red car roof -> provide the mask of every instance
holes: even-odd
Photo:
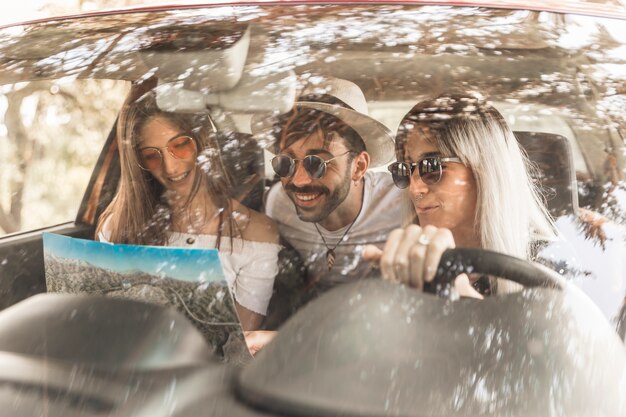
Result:
[[[539,2],[532,2],[516,0],[500,0],[482,1],[460,0],[363,0],[359,1],[351,0],[235,0],[216,0],[205,2],[166,2],[145,6],[131,6],[123,8],[107,9],[89,12],[56,16],[11,24],[6,26],[14,26],[20,24],[51,21],[61,19],[134,12],[157,11],[173,9],[190,9],[210,6],[275,5],[298,4],[403,4],[426,5],[442,5],[472,7],[480,7],[514,9],[551,12],[569,14],[575,14],[622,19],[626,19],[626,3],[622,0],[543,0]]]

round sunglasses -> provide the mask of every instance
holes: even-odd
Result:
[[[139,149],[138,160],[139,167],[145,170],[156,170],[163,164],[163,157],[162,150],[165,149],[173,157],[177,159],[188,159],[194,157],[197,151],[197,146],[195,141],[191,136],[185,135],[180,135],[169,140],[164,148],[152,147],[144,147]]]
[[[309,155],[301,159],[296,159],[286,155],[276,155],[271,161],[274,172],[279,176],[283,178],[293,177],[296,167],[296,162],[301,161],[308,176],[312,179],[320,179],[325,175],[328,163],[340,157],[351,153],[351,151],[346,151],[345,153],[338,155],[326,160],[316,155]]]
[[[431,156],[422,159],[416,162],[394,162],[388,166],[388,170],[391,172],[394,183],[398,188],[404,189],[409,186],[412,175],[416,169],[421,180],[428,185],[433,185],[437,183],[441,180],[443,173],[443,163],[463,163],[458,157],[448,157]]]

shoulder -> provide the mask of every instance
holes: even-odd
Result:
[[[278,244],[279,238],[278,228],[275,222],[271,218],[264,214],[236,203],[234,209],[241,212],[247,218],[245,224],[242,224],[241,236],[243,240],[255,241],[258,242]]]
[[[407,197],[405,190],[399,189],[393,182],[391,175],[385,172],[372,172],[368,171],[366,174],[365,181],[366,193],[372,198],[376,200],[381,199],[385,199],[389,201],[394,200],[399,201]]]
[[[363,204],[359,218],[359,228],[364,227],[368,230],[367,233],[386,235],[391,232],[394,228],[401,227],[404,222],[410,217],[410,213],[414,211],[407,193],[394,185],[390,175],[384,172],[369,172],[365,178],[365,187],[363,200]]]
[[[375,172],[371,171],[367,171],[365,176],[366,180],[366,183],[369,183],[369,186],[376,189],[384,189],[389,188],[392,190],[397,188],[393,183],[391,175],[387,172],[377,171]]]

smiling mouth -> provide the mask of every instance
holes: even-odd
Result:
[[[173,182],[174,183],[179,182],[185,179],[189,175],[190,171],[188,171],[176,177],[169,177],[167,178],[169,182]]]
[[[299,201],[307,203],[315,200],[319,198],[323,193],[294,193],[295,198]]]

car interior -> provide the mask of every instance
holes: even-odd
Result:
[[[52,79],[73,71],[83,77],[108,77],[136,81],[148,74],[156,78],[159,88],[159,103],[166,109],[186,111],[211,107],[219,128],[240,136],[249,133],[250,118],[255,115],[287,111],[294,100],[297,86],[293,61],[300,76],[321,71],[356,82],[366,93],[371,104],[383,103],[387,109],[393,109],[394,105],[427,93],[430,88],[441,88],[442,82],[477,83],[481,86],[479,71],[498,68],[494,76],[504,80],[519,71],[530,79],[552,73],[569,73],[567,56],[558,60],[545,58],[551,53],[548,38],[542,39],[543,29],[534,34],[536,24],[526,17],[500,11],[493,16],[506,22],[507,17],[524,25],[514,35],[499,40],[500,44],[494,53],[480,52],[474,56],[462,53],[436,55],[425,39],[416,43],[417,51],[405,56],[410,41],[385,47],[384,25],[379,30],[352,44],[337,33],[337,45],[343,45],[339,55],[314,45],[311,56],[275,61],[271,41],[279,36],[299,42],[299,32],[287,24],[274,26],[256,23],[225,24],[207,16],[203,25],[178,24],[186,19],[185,15],[171,17],[172,23],[150,27],[150,20],[141,22],[151,29],[144,31],[132,30],[139,18],[129,13],[122,22],[127,29],[117,32],[106,30],[106,19],[94,25],[75,20],[61,24],[48,23],[45,38],[50,49],[59,51],[54,58],[45,59],[37,42],[42,38],[24,36],[16,39],[7,54],[14,62],[29,63],[30,74],[2,71],[2,83],[7,84],[26,79]],[[115,191],[117,175],[114,139],[115,126],[112,126],[77,214],[77,223],[66,232],[77,237],[91,237],[91,228]],[[30,259],[42,259],[36,233],[32,245],[23,234],[19,239],[20,250],[24,244],[29,256],[18,264],[9,263],[5,274],[25,289],[5,291],[12,294],[30,294],[42,291],[41,283],[30,282],[33,277],[41,277],[42,265]],[[598,170],[600,153],[589,148],[605,146],[592,139],[601,137],[597,130],[594,135],[574,126],[572,132],[578,139],[568,138],[577,147],[583,147],[588,172],[583,172],[576,162],[576,175],[593,177],[592,183],[601,184],[607,174]],[[81,58],[68,60],[76,45],[63,44],[67,32],[80,33],[80,47],[89,51],[106,32],[110,50],[89,57],[89,63]],[[316,28],[327,20],[326,9],[307,15],[296,12],[291,16]],[[465,42],[471,41],[480,46],[487,43],[493,33],[488,31],[485,35],[470,36]],[[419,18],[425,29],[439,30],[439,24],[427,21],[429,14],[425,13]],[[561,100],[561,94],[541,96],[538,106]],[[572,208],[578,193],[588,200],[598,193],[591,192],[576,193],[572,187]],[[450,31],[443,43],[452,45],[461,32]],[[259,208],[258,194],[263,186],[251,179],[256,185],[254,201],[247,202]],[[13,239],[9,237],[2,244],[10,254]],[[511,91],[490,90],[494,97]],[[403,34],[403,29],[394,29],[388,36]],[[406,74],[411,74],[418,83],[405,81]],[[540,164],[553,159],[536,155]],[[427,83],[432,74],[438,74],[436,83]],[[352,73],[353,63],[360,63],[359,72]],[[408,69],[413,62],[420,62],[415,71]],[[266,147],[263,138],[256,138],[262,149]],[[149,17],[156,22],[165,12]],[[570,67],[582,77],[581,67]],[[6,306],[17,300],[8,295]],[[500,53],[509,54],[511,58],[502,60]],[[315,61],[325,62],[323,66],[315,68]],[[400,13],[394,8],[390,8],[389,14]],[[275,54],[283,53],[278,43]],[[255,100],[244,100],[251,94]],[[481,25],[479,20],[468,24]],[[37,264],[37,270],[27,270]],[[179,74],[186,74],[181,82]]]
[[[618,118],[611,113],[615,96],[623,96],[626,84],[604,61],[623,67],[624,39],[616,39],[602,25],[605,20],[538,11],[423,5],[273,5],[133,11],[35,23],[0,29],[0,111],[9,114],[11,100],[19,100],[22,110],[33,108],[38,117],[24,118],[18,132],[51,125],[49,137],[40,140],[52,144],[62,136],[88,151],[75,151],[73,163],[83,162],[81,171],[62,170],[57,165],[42,165],[30,170],[45,172],[36,179],[42,183],[36,197],[25,196],[32,214],[23,228],[0,236],[0,373],[19,382],[0,389],[0,405],[20,394],[34,402],[46,394],[58,399],[50,415],[159,415],[164,399],[179,398],[183,408],[172,411],[172,416],[200,415],[210,408],[213,416],[251,416],[415,415],[415,410],[428,403],[426,415],[610,415],[625,409],[618,387],[623,387],[624,345],[615,341],[626,338],[626,304],[621,283],[611,282],[624,307],[611,320],[578,288],[566,291],[561,275],[527,268],[511,259],[471,253],[471,269],[498,266],[526,283],[529,290],[481,301],[466,299],[440,307],[446,297],[426,297],[374,280],[351,284],[303,306],[299,287],[304,286],[303,262],[288,244],[280,255],[275,290],[264,329],[281,329],[275,343],[244,369],[224,366],[208,352],[192,326],[174,311],[115,299],[109,302],[58,294],[47,297],[42,232],[92,240],[100,216],[113,199],[120,181],[117,115],[130,88],[137,93],[154,89],[160,109],[178,113],[208,112],[218,132],[221,156],[231,183],[230,196],[250,208],[262,211],[269,187],[278,181],[269,163],[274,137],[260,129],[271,118],[290,111],[304,84],[320,76],[340,77],[356,83],[366,96],[371,114],[394,133],[402,116],[416,102],[454,86],[483,93],[503,114],[533,166],[532,177],[544,194],[549,212],[559,222],[571,221],[571,228],[587,246],[580,252],[607,251],[603,245],[621,244],[622,251],[605,263],[613,269],[624,249],[616,235],[602,237],[602,225],[610,224],[622,233],[626,219],[623,209],[626,152],[623,107]],[[77,203],[57,220],[38,195],[70,193]],[[29,154],[53,159],[72,153],[34,146]],[[464,251],[455,252],[447,265],[455,274]],[[497,362],[511,364],[506,371],[483,376]],[[598,368],[607,378],[592,388],[581,382],[595,380]],[[571,37],[571,26],[587,28],[587,37]],[[547,403],[567,405],[551,414],[542,414]],[[75,96],[94,104],[90,112],[73,108],[82,104]],[[67,350],[63,340],[86,339]],[[54,334],[47,349],[39,335]],[[441,337],[420,337],[440,327]],[[9,175],[0,178],[0,187],[9,185]],[[31,87],[39,99],[26,100]],[[57,116],[58,108],[65,109],[67,120]],[[40,368],[44,362],[48,373],[40,378]],[[0,206],[12,198],[0,194]],[[544,352],[542,347],[550,342],[554,351]],[[76,369],[57,361],[75,361]]]

